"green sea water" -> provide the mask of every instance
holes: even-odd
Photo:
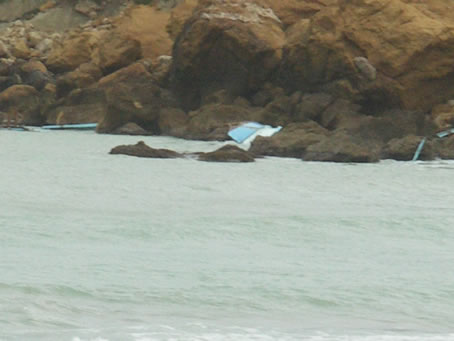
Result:
[[[264,158],[250,164],[203,163],[192,159],[160,160],[108,155],[110,147],[138,142],[138,137],[97,135],[89,132],[18,132],[0,131],[0,340],[137,341],[177,340],[190,341],[276,340],[341,341],[454,341],[454,162],[385,162],[364,165],[303,162],[295,159]],[[189,152],[214,150],[223,144],[215,142],[193,142],[161,137],[143,137],[147,145]]]

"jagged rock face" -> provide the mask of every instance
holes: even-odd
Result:
[[[235,97],[239,95],[244,95],[257,90],[278,66],[281,61],[282,54],[281,50],[285,40],[281,21],[270,8],[264,7],[252,1],[238,0],[227,2],[216,0],[203,1],[199,8],[187,23],[185,27],[176,40],[173,51],[174,63],[173,62],[172,81],[173,87],[182,100],[183,108],[192,109],[198,107],[202,98],[219,89],[225,89]]]
[[[325,7],[311,18],[300,22],[289,28],[284,60],[282,67],[281,81],[292,88],[299,87],[308,90],[321,89],[329,89],[331,93],[340,94],[365,103],[370,106],[380,101],[382,105],[399,106],[409,109],[418,109],[427,110],[437,103],[443,102],[454,95],[454,87],[448,86],[454,79],[452,57],[454,50],[454,26],[449,15],[443,16],[433,11],[430,6],[419,7],[419,3],[406,3],[400,0],[339,0],[339,4]],[[358,57],[364,57],[370,65],[363,68],[358,66]],[[375,69],[374,74],[368,73],[367,68],[371,71]]]
[[[107,133],[111,132],[128,122],[133,122],[138,124],[146,130],[156,134],[159,133],[159,116],[162,109],[176,107],[176,101],[170,92],[157,85],[152,76],[141,63],[135,63],[112,74],[103,78],[98,82],[97,87],[105,91],[106,97],[107,113],[101,121],[98,127],[98,132]]]

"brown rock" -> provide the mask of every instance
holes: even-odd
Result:
[[[219,162],[255,162],[254,156],[250,153],[236,146],[230,145],[226,145],[213,152],[207,153],[201,153],[198,158],[200,161]]]
[[[81,32],[67,37],[62,43],[53,45],[46,62],[49,69],[57,73],[65,72],[74,70],[81,64],[90,62],[92,60],[92,56],[98,45],[102,35],[98,32]]]
[[[434,152],[436,156],[442,159],[450,159],[450,160],[454,159],[454,135],[449,135],[451,136],[440,139],[434,139],[433,144]]]
[[[28,46],[26,40],[21,38],[22,39],[16,39],[13,43],[10,50],[11,53],[14,57],[24,59],[29,59],[31,56],[32,52]]]
[[[173,151],[166,149],[155,149],[148,146],[142,141],[140,141],[134,145],[123,145],[115,147],[110,151],[110,154],[120,154],[139,157],[152,158],[179,158],[183,156],[175,151]]]
[[[203,2],[201,6],[187,22],[184,29],[176,40],[173,51],[172,84],[185,109],[193,109],[198,107],[203,97],[220,89],[226,89],[234,98],[254,92],[258,90],[280,63],[282,56],[282,48],[285,38],[281,22],[271,9],[255,3],[238,0],[222,2],[212,0]]]
[[[0,105],[5,113],[12,109],[18,110],[22,123],[29,125],[39,125],[43,123],[44,119],[41,114],[40,105],[40,94],[34,87],[26,85],[14,85],[0,93]]]
[[[429,110],[434,104],[442,102],[454,97],[453,76],[450,57],[454,52],[454,26],[450,12],[443,13],[433,5],[437,1],[426,1],[422,4],[392,0],[339,0],[338,4],[331,4],[320,10],[304,23],[298,30],[289,29],[288,39],[284,51],[284,58],[281,77],[288,86],[306,91],[315,91],[323,88],[338,92],[340,84],[345,95],[354,101],[361,99],[370,106],[381,104],[383,108],[401,105],[405,109]],[[368,62],[358,66],[358,57],[363,57]],[[434,51],[444,51],[439,54]]]
[[[164,108],[160,111],[158,124],[159,128],[160,134],[182,138],[186,135],[186,127],[188,120],[188,116],[185,112],[180,109],[176,108]]]
[[[328,131],[324,128],[314,122],[306,122],[304,123],[296,123],[290,124],[282,129],[280,132],[270,137],[265,137],[257,136],[253,142],[249,151],[255,155],[289,157],[301,158],[308,147],[321,141],[328,135]]]
[[[200,140],[216,140],[221,141],[229,139],[227,133],[234,126],[245,121],[257,121],[257,118],[260,113],[255,108],[249,107],[231,105],[215,104],[210,104],[204,106],[197,110],[189,113],[189,118],[184,138]]]
[[[174,108],[178,106],[176,100],[169,91],[160,87],[154,81],[152,76],[141,63],[135,63],[112,74],[101,79],[98,83],[98,87],[106,92],[107,109],[107,113],[98,126],[98,132],[107,133],[111,132],[128,122],[135,122],[148,131],[156,134],[159,133],[158,122],[161,110],[165,108]]]
[[[169,21],[170,15],[168,12],[160,11],[153,7],[147,6],[133,6],[126,10],[124,15],[120,16],[113,21],[116,28],[117,35],[121,35],[127,40],[134,40],[140,43],[141,48],[141,52],[144,58],[150,58],[154,59],[162,55],[170,55],[173,42],[166,30],[166,27]]]
[[[330,136],[326,137],[318,143],[309,146],[303,156],[303,161],[320,161],[343,162],[374,162],[378,161],[378,158],[374,151],[362,145],[361,142],[342,132],[338,132]]]
[[[385,147],[382,152],[381,159],[392,159],[402,161],[407,161],[412,160],[418,146],[423,138],[424,137],[418,136],[411,135],[401,138],[392,139]],[[429,139],[424,145],[420,155],[419,160],[433,160],[435,156],[432,143]]]
[[[172,9],[168,23],[166,27],[167,31],[169,34],[171,39],[175,40],[178,35],[180,34],[183,29],[185,23],[192,15],[194,10],[198,4],[198,0],[186,0],[181,3],[173,9]]]
[[[102,40],[99,42],[97,50],[93,54],[93,62],[101,68],[104,74],[108,74],[113,72],[132,63],[141,58],[142,52],[140,43],[136,40],[117,33],[113,33],[111,34],[105,34]]]
[[[56,84],[57,88],[57,97],[64,97],[70,92],[75,89],[88,87],[94,83],[101,78],[102,74],[101,70],[98,66],[93,63],[84,63],[75,70],[67,73],[57,78]]]

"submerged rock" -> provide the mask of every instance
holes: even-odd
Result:
[[[213,152],[205,153],[201,153],[198,158],[200,161],[219,162],[255,162],[254,155],[236,146],[230,145],[226,145],[217,150]]]
[[[141,157],[148,158],[178,158],[182,157],[182,154],[176,152],[171,150],[165,149],[155,149],[148,146],[143,141],[139,141],[136,145],[121,145],[113,148],[110,152],[110,154],[121,154],[131,156]]]
[[[127,135],[149,135],[149,133],[141,127],[135,123],[131,122],[129,122],[113,131],[112,133],[114,134]]]

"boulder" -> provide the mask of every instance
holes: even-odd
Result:
[[[199,140],[215,140],[222,141],[230,139],[227,134],[230,129],[239,124],[245,121],[257,121],[260,113],[256,108],[240,106],[232,104],[231,105],[221,104],[208,104],[195,111],[191,111],[188,116],[188,122],[184,138]]]
[[[449,137],[446,137],[442,139],[437,139],[433,140],[433,146],[436,157],[443,159],[450,159],[450,160],[454,159],[454,135],[450,135]]]
[[[283,83],[288,87],[305,91],[318,91],[322,89],[332,94],[336,93],[355,101],[361,101],[369,107],[386,108],[400,106],[405,109],[430,110],[434,104],[443,102],[453,97],[454,87],[450,86],[453,80],[451,56],[454,52],[454,26],[451,13],[452,5],[446,13],[436,10],[436,6],[430,6],[434,1],[427,1],[423,3],[397,0],[340,0],[322,8],[309,19],[303,19],[288,29],[283,61],[280,76]]]
[[[165,108],[173,108],[177,107],[177,102],[173,95],[167,90],[161,87],[154,82],[153,78],[142,63],[135,63],[112,74],[101,79],[98,83],[98,88],[105,91],[107,104],[107,113],[98,126],[98,132],[103,133],[109,133],[129,122],[136,123],[151,133],[158,134],[159,130],[158,122],[161,110]]]
[[[100,67],[104,74],[109,74],[130,64],[141,58],[142,54],[141,46],[139,42],[131,37],[127,37],[119,32],[112,32],[108,34],[104,34],[102,39],[98,44],[97,49],[93,52],[92,59],[94,63]]]
[[[198,160],[202,161],[217,162],[255,162],[254,155],[236,146],[230,145],[226,145],[213,152],[205,153],[200,153]]]
[[[186,135],[186,128],[188,120],[188,116],[185,112],[178,108],[164,108],[160,111],[158,123],[159,133],[162,135],[172,136],[182,138]]]
[[[362,141],[358,140],[353,137],[342,132],[336,132],[336,133],[326,137],[319,142],[309,146],[303,156],[303,161],[320,161],[343,162],[352,162],[356,163],[371,162],[375,162],[379,160],[375,150],[363,145]]]
[[[82,64],[91,62],[93,55],[97,48],[101,38],[101,32],[91,31],[93,32],[75,32],[69,35],[61,42],[53,45],[46,61],[46,64],[49,69],[54,72],[59,73],[71,71],[75,69]]]
[[[100,68],[92,62],[82,64],[75,70],[67,73],[58,77],[56,82],[57,96],[60,98],[65,96],[73,90],[80,88],[84,88],[88,87],[93,84],[102,77],[102,72]]]
[[[174,151],[166,149],[155,149],[148,146],[143,141],[139,141],[136,145],[121,145],[113,148],[110,152],[110,154],[121,154],[131,156],[141,157],[148,158],[178,158],[182,157],[182,155]]]
[[[279,65],[282,58],[282,50],[285,40],[285,35],[282,28],[282,23],[270,8],[256,3],[242,0],[224,1],[208,0],[202,2],[191,18],[186,23],[185,27],[176,39],[173,50],[173,63],[171,77],[172,86],[180,99],[185,110],[192,110],[198,107],[204,97],[220,89],[226,89],[233,97],[242,96],[257,91]]]
[[[107,102],[104,90],[93,87],[92,88],[76,89],[70,92],[65,98],[60,100],[54,105],[49,106],[46,111],[46,122],[49,124],[64,124],[87,123],[95,123],[100,121],[107,115]]]
[[[328,130],[327,130],[316,123],[312,121],[311,122],[299,123],[292,123],[285,127],[278,133],[270,137],[265,137],[257,136],[251,144],[250,152],[256,155],[265,156],[272,156],[302,158],[308,147],[321,141],[328,135]]]
[[[392,159],[402,161],[407,161],[412,160],[417,148],[421,141],[422,141],[423,137],[419,136],[410,135],[402,138],[397,138],[390,140],[384,148],[382,152],[381,159]],[[433,160],[435,156],[433,145],[432,141],[428,140],[424,145],[420,155],[419,160]]]
[[[40,94],[34,87],[27,85],[14,85],[0,93],[0,111],[7,112],[13,109],[18,111],[19,115],[23,118],[21,120],[23,124],[32,125],[40,125],[44,122],[44,118],[41,113],[40,106]]]

